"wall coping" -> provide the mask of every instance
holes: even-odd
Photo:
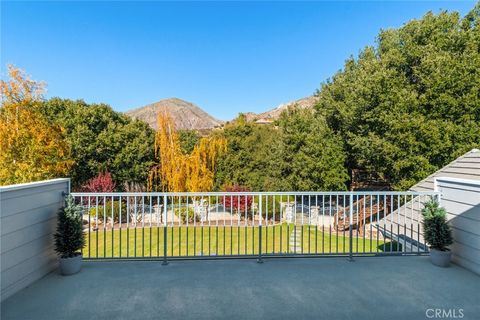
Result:
[[[40,181],[11,185],[4,186],[0,186],[0,193],[9,191],[25,189],[30,188],[43,186],[56,184],[58,183],[67,182],[69,186],[69,190],[70,188],[70,178],[59,178],[55,179],[45,180]]]

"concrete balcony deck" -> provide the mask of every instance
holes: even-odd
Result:
[[[463,319],[478,319],[480,315],[480,277],[456,265],[445,269],[433,266],[425,256],[406,257],[361,257],[350,263],[344,258],[290,259],[270,259],[259,265],[253,260],[192,261],[174,261],[163,267],[160,262],[85,262],[82,272],[73,276],[65,277],[52,273],[2,302],[1,316],[2,320],[57,319],[277,319],[428,319],[426,309],[455,309],[458,318],[459,309],[463,309]]]

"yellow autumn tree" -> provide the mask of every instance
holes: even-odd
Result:
[[[65,176],[73,163],[70,159],[69,148],[63,138],[62,129],[51,124],[39,113],[38,108],[43,99],[44,85],[27,77],[24,72],[12,66],[8,66],[9,80],[0,80],[1,105],[0,110],[0,185],[4,185],[36,181],[44,179]]]
[[[148,184],[149,190],[178,191],[182,189],[185,184],[185,171],[182,154],[180,147],[178,135],[175,129],[173,120],[168,113],[163,113],[159,115],[157,120],[158,126],[155,136],[155,156],[158,162],[150,171]]]
[[[220,154],[226,151],[226,140],[222,138],[212,137],[200,139],[199,143],[195,146],[191,154],[186,158],[186,170],[187,174],[186,185],[186,190],[193,192],[204,192],[211,191],[214,183],[214,177],[216,161]]]
[[[205,192],[211,190],[214,182],[215,164],[219,155],[226,150],[226,140],[222,138],[201,138],[199,142],[190,154],[183,154],[181,150],[179,138],[173,120],[168,113],[161,113],[158,118],[158,127],[155,138],[155,155],[159,163],[150,170],[148,185],[150,191],[159,190],[166,192]]]

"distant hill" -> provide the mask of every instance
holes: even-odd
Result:
[[[282,104],[268,111],[261,113],[257,114],[252,112],[244,113],[248,121],[263,121],[265,120],[270,121],[274,120],[278,118],[282,112],[290,108],[297,108],[302,109],[313,108],[318,102],[318,97],[312,96],[303,98]]]
[[[165,111],[169,113],[174,120],[177,129],[184,130],[186,129],[191,130],[211,129],[222,125],[223,121],[216,119],[194,104],[177,98],[169,98],[138,108],[125,112],[125,113],[133,118],[141,120],[150,125],[153,129],[157,129],[157,122],[158,114]]]

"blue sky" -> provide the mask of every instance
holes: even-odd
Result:
[[[55,96],[109,104],[116,110],[123,111],[170,97],[177,97],[193,102],[217,118],[227,120],[245,111],[261,112],[282,103],[310,95],[329,77],[341,68],[346,58],[357,54],[364,46],[373,44],[379,29],[397,27],[411,19],[419,18],[429,10],[436,12],[441,9],[456,10],[464,14],[476,5],[474,1],[462,2],[358,2],[145,2],[2,2],[1,37],[1,62],[3,79],[6,64],[11,63],[25,70],[36,80],[44,80],[48,85],[48,97]]]

